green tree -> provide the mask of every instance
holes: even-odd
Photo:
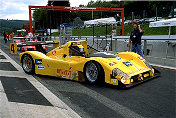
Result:
[[[34,10],[33,17],[35,24],[35,29],[44,29],[48,28],[49,24],[48,11],[44,11],[36,10],[35,12]]]

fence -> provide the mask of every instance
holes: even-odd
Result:
[[[167,36],[144,36],[143,38],[142,36],[142,41],[143,51],[145,56],[149,56],[165,58],[176,59],[176,37],[174,37],[170,39],[169,40]],[[109,37],[108,38],[104,37],[94,37],[94,38],[91,36],[84,36],[80,37],[72,36],[70,40],[86,40],[90,46],[91,46],[96,49],[100,50],[104,50],[106,46],[107,42],[110,42],[110,47],[111,51],[116,52],[121,52],[128,51],[127,45],[129,38],[129,36],[125,36]],[[59,37],[52,37],[52,40],[59,40],[62,42],[63,39],[59,39]]]

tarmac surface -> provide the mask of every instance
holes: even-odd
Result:
[[[33,77],[49,90],[52,93],[61,100],[74,111],[80,116],[84,118],[120,118],[127,117],[129,118],[134,117],[166,118],[175,118],[176,110],[175,108],[176,104],[175,99],[176,71],[160,68],[156,68],[161,72],[161,76],[152,80],[148,81],[137,86],[132,87],[128,89],[121,89],[115,86],[104,84],[90,84],[77,82],[53,77],[37,75],[33,75]],[[51,102],[44,96],[38,91],[36,90],[35,86],[32,86],[27,79],[24,78],[19,80],[18,76],[14,78],[12,77],[4,76],[0,78],[2,84],[9,102],[25,103],[35,105],[52,106]],[[0,49],[5,53],[18,64],[20,65],[18,55],[20,52],[16,55],[11,55],[10,52],[10,45],[9,47],[10,40],[6,45],[2,39],[0,39]],[[0,62],[0,70],[13,71],[17,71],[14,65],[10,63],[6,62]],[[9,93],[14,91],[15,86],[18,86],[18,91],[13,95]],[[0,60],[5,58],[0,52]],[[23,91],[24,86],[27,87],[26,92]],[[19,95],[23,95],[23,97],[19,97]],[[28,96],[32,96],[29,100]],[[31,95],[30,91],[33,91]]]

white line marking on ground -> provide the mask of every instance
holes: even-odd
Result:
[[[116,111],[124,117],[127,118],[142,118],[144,117],[138,114],[126,107],[122,105],[121,105],[118,103],[98,93],[86,87],[84,88],[88,89],[86,92],[86,94],[90,96],[95,99],[109,108],[114,110],[115,111]]]
[[[12,118],[13,114],[12,116],[12,112],[9,111],[9,107],[10,109],[9,104],[9,103],[6,95],[4,91],[4,89],[0,80],[0,118]]]
[[[96,100],[103,104],[109,108],[115,111],[123,116],[123,117],[128,118],[143,118],[143,116],[139,115],[141,114],[136,113],[128,108],[122,105],[121,105],[118,103],[100,94],[95,91],[88,88],[84,86],[81,87],[82,91],[78,93],[82,93],[86,94]],[[73,89],[71,89],[70,92],[74,92],[77,93],[79,92]],[[63,91],[65,90],[61,90],[59,91]]]
[[[9,60],[4,59],[0,59],[0,62],[9,62]]]
[[[60,112],[57,111],[59,110],[54,107],[50,106],[37,105],[31,104],[19,103],[13,102],[9,102],[9,104],[11,107],[10,106],[11,111],[15,111],[16,112],[16,116],[14,117],[19,118],[59,118],[57,117],[62,118],[67,118],[68,116],[64,114],[62,113],[64,112],[59,109]]]
[[[176,68],[174,67],[166,66],[155,64],[150,63],[150,65],[155,66],[161,68],[167,69],[176,70]]]

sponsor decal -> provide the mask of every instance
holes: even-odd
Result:
[[[76,10],[96,10],[96,8],[83,7],[65,7],[65,9]]]
[[[76,75],[78,74],[78,71],[72,71],[72,76],[73,74]]]
[[[45,66],[37,66],[38,69],[45,69]]]
[[[145,59],[141,56],[137,57],[141,60]]]
[[[63,75],[62,78],[69,78],[65,75]]]
[[[73,78],[73,77],[65,75],[60,76],[63,78],[72,80]]]
[[[130,76],[131,75],[136,73],[133,71],[130,72],[126,74]],[[147,68],[143,68],[139,69],[139,71],[145,71],[146,69]]]
[[[72,79],[74,80],[78,80],[78,71],[72,71]]]
[[[72,72],[72,71],[60,69],[57,69],[57,73],[60,74],[64,75],[71,76]]]
[[[57,69],[57,72],[60,76],[61,74],[62,79],[63,78],[74,80],[78,80],[78,71],[73,71],[60,69]]]
[[[127,66],[127,67],[132,66],[132,63],[128,61],[127,62],[123,62],[123,64]]]
[[[73,76],[70,76],[70,77],[67,78],[70,79],[72,80],[73,78]]]
[[[146,69],[147,68],[142,68],[138,71],[145,71]]]
[[[55,49],[52,53],[54,56],[56,54],[56,50]]]
[[[129,75],[129,76],[135,73],[136,72],[132,71],[126,74]]]
[[[42,65],[42,59],[35,59],[35,64],[38,65]]]
[[[162,23],[162,25],[170,25],[169,21],[168,23]]]
[[[113,79],[112,80],[113,83],[117,83],[117,80]]]

